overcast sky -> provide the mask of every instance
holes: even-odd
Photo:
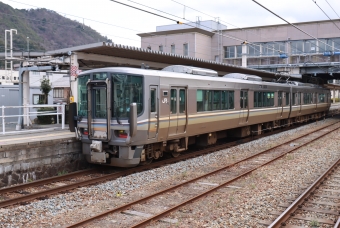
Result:
[[[32,0],[28,1],[20,0],[3,0],[2,2],[18,9],[45,8],[56,12],[73,20],[77,20],[89,26],[108,38],[112,39],[114,43],[140,47],[140,37],[135,34],[156,31],[156,26],[163,25],[174,24],[174,21],[166,19],[130,8],[109,0],[84,0],[80,1],[72,0]],[[184,18],[190,21],[196,21],[198,15],[201,20],[216,20],[212,17],[219,17],[220,21],[229,28],[258,26],[262,25],[283,24],[284,22],[251,0],[176,0],[179,4],[172,0],[134,0],[134,2],[127,0],[117,0],[117,1],[153,12],[175,20],[180,20],[189,22],[180,18]],[[300,22],[320,20],[328,20],[327,16],[319,9],[314,0],[256,0],[261,4],[290,22]],[[330,18],[335,19],[339,19],[340,11],[340,0],[315,0],[321,9],[325,11]],[[171,14],[170,15],[136,4],[137,3]],[[335,13],[329,5],[337,12]],[[186,5],[185,10],[182,4]]]

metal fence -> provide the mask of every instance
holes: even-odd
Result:
[[[15,131],[7,131],[6,133],[6,122],[8,125],[9,121],[8,120],[13,123],[13,119],[16,118],[23,117],[23,120],[26,126],[28,127],[32,125],[32,122],[30,118],[32,116],[37,116],[38,118],[44,116],[51,116],[51,119],[56,119],[57,124],[59,124],[59,116],[61,116],[61,129],[65,129],[65,107],[64,103],[59,105],[36,105],[14,106],[1,106],[0,109],[1,110],[0,115],[1,122],[2,128],[2,133],[3,135],[8,134],[15,134],[21,132],[21,127]],[[13,115],[13,109],[19,110],[21,108],[24,110],[22,115],[16,114]],[[40,108],[40,110],[32,112],[29,108]],[[32,130],[25,130],[25,132],[39,131],[39,129],[34,129]],[[41,108],[53,108],[50,110],[41,110]],[[53,128],[44,128],[47,129],[55,129],[55,127]],[[56,115],[56,118],[52,118],[55,117]]]

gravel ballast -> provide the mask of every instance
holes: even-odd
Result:
[[[16,206],[0,209],[0,225],[6,227],[53,227],[66,225],[134,200],[166,187],[166,185],[175,184],[185,179],[190,179],[200,174],[208,172],[283,142],[288,140],[339,120],[333,118],[303,126],[295,129],[207,155],[152,170],[134,174],[101,184],[79,188],[73,192],[53,196],[46,200],[36,201],[24,206]],[[339,157],[339,130],[328,136],[294,152],[275,162],[259,169],[232,184],[241,188],[224,188],[209,196],[186,206],[182,210],[169,214],[170,218],[178,219],[178,226],[183,227],[262,227],[257,223],[261,220],[271,220],[275,218],[268,213],[273,210],[282,211],[278,204],[287,202],[286,197],[297,197],[294,193],[301,192],[303,188],[316,179],[318,175]],[[100,222],[88,226],[108,227],[119,227],[124,224],[118,219],[104,219]],[[162,227],[168,227],[172,225],[156,222],[149,226]],[[127,215],[121,216],[128,220]]]

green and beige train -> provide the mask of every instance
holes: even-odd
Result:
[[[331,102],[330,91],[324,88],[295,82],[285,83],[264,82],[257,76],[238,74],[230,74],[223,77],[217,77],[217,72],[211,70],[184,66],[170,66],[160,71],[156,70],[117,67],[96,69],[81,73],[78,77],[78,120],[77,133],[82,142],[83,153],[89,162],[104,165],[124,167],[130,167],[149,162],[162,157],[165,152],[177,157],[183,151],[187,150],[189,145],[196,144],[203,146],[214,144],[219,138],[230,137],[243,137],[253,134],[260,134],[265,130],[324,117],[329,110]]]

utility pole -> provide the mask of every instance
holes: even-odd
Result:
[[[29,37],[27,37],[27,47],[28,57],[28,59],[30,55],[29,50]]]
[[[9,30],[5,30],[5,67],[6,77],[6,81],[8,80],[12,81],[13,62],[13,30],[17,35],[17,30],[15,29],[11,29]],[[10,53],[8,56],[7,50],[8,52],[7,43],[7,33],[11,34],[10,35]],[[8,70],[10,70],[10,72],[8,75]],[[9,59],[10,59],[10,61],[6,61]],[[10,66],[7,65],[10,64]],[[10,79],[7,78],[11,77],[10,78]],[[11,76],[8,76],[9,75]]]

